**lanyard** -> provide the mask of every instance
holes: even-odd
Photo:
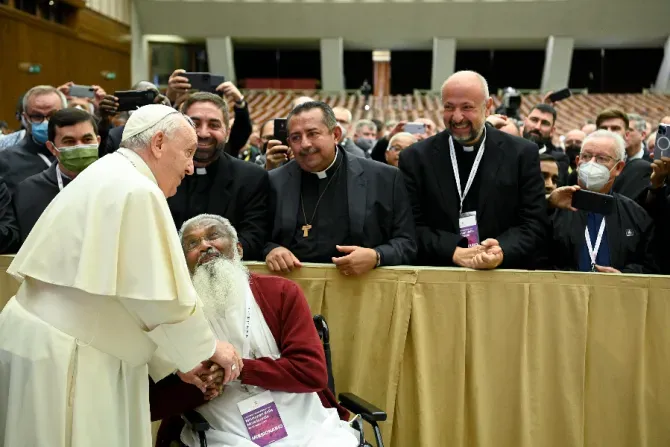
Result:
[[[585,237],[588,250],[592,263],[592,271],[597,271],[595,270],[596,260],[597,254],[599,250],[604,232],[605,226],[605,217],[603,217],[600,226],[594,248],[592,245],[589,230],[587,224],[585,231]]]
[[[460,201],[459,216],[463,211],[463,203],[466,195],[467,195],[476,175],[478,168],[484,152],[485,146],[486,133],[485,132],[478,152],[476,156],[465,187],[464,191],[461,190],[461,182],[452,135],[449,138],[450,153],[452,164],[452,166]]]
[[[64,187],[64,185],[61,172],[58,166],[57,165],[56,171],[57,179],[59,190],[60,191],[62,191]]]
[[[37,153],[37,154],[47,165],[47,167],[50,167],[52,163],[45,155],[41,153]]]
[[[249,337],[250,333],[251,318],[252,302],[253,296],[251,290],[246,291],[245,305],[246,307],[246,312],[244,324],[244,334],[245,338],[243,343],[242,358],[250,358],[250,341]]]

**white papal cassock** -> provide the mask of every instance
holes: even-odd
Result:
[[[175,370],[189,371],[202,361],[211,357],[215,349],[215,339],[203,314],[191,282],[178,236],[165,199],[150,169],[136,153],[125,148],[96,162],[84,171],[54,199],[35,226],[7,271],[23,284],[0,314],[0,446],[150,447],[151,439],[148,387],[148,373],[157,381]]]

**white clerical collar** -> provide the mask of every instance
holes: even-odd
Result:
[[[199,167],[201,168],[196,168],[195,171],[196,175],[206,175],[207,173],[207,171],[205,167]]]
[[[644,149],[642,146],[640,149],[635,155],[628,157],[628,160],[641,159],[643,158],[644,153]]]
[[[547,149],[546,145],[543,145],[539,150],[539,154],[543,154],[545,153]]]
[[[320,179],[324,179],[327,178],[327,170],[331,168],[335,163],[337,160],[339,149],[336,145],[336,151],[335,156],[333,160],[329,166],[324,170],[323,171],[311,172],[314,174]]]

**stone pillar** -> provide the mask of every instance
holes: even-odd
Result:
[[[655,93],[664,94],[670,94],[670,37],[667,38],[664,48],[664,57],[660,66],[655,85],[654,90]]]
[[[150,61],[149,58],[149,44],[141,29],[140,22],[135,2],[131,2],[131,76],[132,84],[142,81],[151,81],[150,77],[149,68]]]
[[[372,56],[374,69],[373,92],[374,96],[386,96],[390,94],[391,70],[391,55],[389,50],[374,50]]]
[[[234,62],[232,41],[230,36],[219,38],[206,38],[206,47],[210,73],[224,76],[226,81],[230,81],[237,85]]]
[[[574,39],[571,37],[559,37],[551,36],[548,38],[545,55],[545,61],[541,86],[542,92],[555,91],[562,89],[569,86],[569,82],[573,50],[574,46]]]
[[[340,36],[336,38],[324,38],[320,40],[321,83],[321,89],[330,92],[337,92],[345,90],[343,59],[343,40]]]
[[[443,38],[433,37],[432,64],[431,90],[437,92],[441,91],[441,87],[445,80],[455,72],[456,46],[456,39],[452,38]]]

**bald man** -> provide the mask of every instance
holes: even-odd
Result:
[[[404,175],[415,218],[420,263],[424,265],[443,266],[459,266],[480,269],[509,268],[529,268],[545,234],[547,219],[544,184],[542,179],[537,145],[521,138],[511,136],[485,124],[486,114],[492,103],[486,80],[475,71],[456,72],[442,86],[443,118],[447,130],[413,145],[401,152],[399,166]]]
[[[670,125],[670,115],[664,117],[660,120],[660,124],[666,124]]]
[[[597,128],[595,124],[593,123],[588,123],[584,125],[581,130],[588,136],[589,134],[594,132]]]
[[[350,131],[352,119],[352,114],[349,109],[342,107],[333,107],[333,111],[338,125],[342,130],[342,135],[338,144],[342,146],[345,151],[356,156],[366,158],[365,151],[356,145],[351,138],[347,137]]]
[[[397,167],[400,154],[406,148],[418,141],[415,135],[405,132],[401,132],[394,135],[390,140],[385,156],[387,164]]]

